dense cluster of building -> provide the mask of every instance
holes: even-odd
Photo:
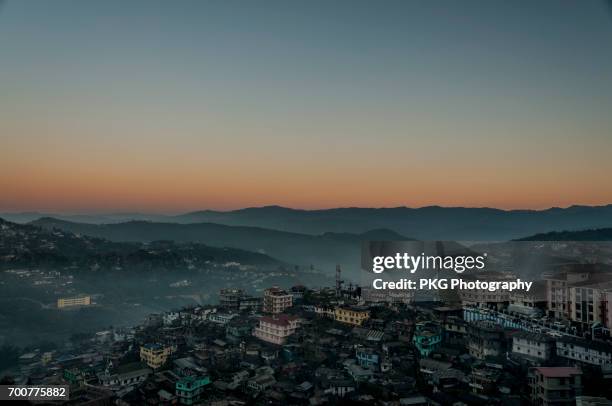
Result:
[[[358,287],[309,289],[299,285],[289,289],[273,286],[258,297],[236,288],[221,289],[217,306],[202,306],[148,316],[144,323],[131,329],[112,329],[54,352],[32,352],[22,356],[20,368],[11,378],[17,383],[71,384],[74,404],[107,405],[249,405],[253,404],[280,405],[367,404],[390,405],[460,405],[523,404],[546,405],[592,405],[611,404],[606,398],[612,397],[612,345],[607,338],[608,318],[606,276],[580,271],[550,275],[530,292],[460,292],[458,301],[413,301],[409,296],[382,296]]]

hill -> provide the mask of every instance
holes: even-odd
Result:
[[[34,267],[40,266],[59,267],[110,269],[127,268],[140,270],[159,269],[185,269],[191,266],[203,265],[206,261],[220,263],[233,262],[270,267],[285,266],[282,262],[263,254],[236,249],[213,247],[195,243],[182,244],[166,241],[157,241],[146,244],[138,242],[114,242],[104,239],[74,233],[69,230],[56,228],[52,229],[30,225],[17,224],[0,219],[0,267],[4,268],[17,266]]]
[[[49,218],[42,218],[30,224],[49,229],[58,229],[95,237],[103,238],[111,241],[144,242],[159,240],[172,240],[178,242],[197,242],[216,247],[229,247],[268,254],[283,261],[303,265],[313,264],[318,267],[332,269],[338,263],[358,268],[360,257],[361,242],[367,240],[406,240],[407,238],[392,231],[383,229],[373,230],[360,234],[342,233],[327,233],[320,235],[312,235],[266,229],[258,227],[232,226],[210,223],[181,224],[139,221],[100,225],[70,222]]]
[[[542,233],[519,239],[516,241],[612,241],[612,228],[603,228],[601,229],[593,229],[577,231],[566,231]]]
[[[489,208],[443,207],[435,206],[416,208],[401,207],[393,208],[342,208],[319,210],[301,210],[275,206],[258,207],[229,211],[204,210],[174,216],[153,214],[133,213],[61,215],[47,215],[40,213],[16,213],[4,214],[5,218],[18,222],[29,222],[44,216],[78,223],[101,224],[120,223],[132,220],[187,224],[198,223],[212,223],[233,226],[255,227],[302,234],[319,235],[326,233],[338,233],[361,234],[370,230],[385,229],[420,240],[468,240],[472,241],[509,240],[552,230],[579,230],[612,227],[612,205],[600,206],[573,206],[566,208],[552,208],[544,210],[504,210]]]

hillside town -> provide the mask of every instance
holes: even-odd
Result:
[[[608,300],[612,287],[602,281],[611,275],[583,269],[547,274],[528,295],[519,291],[493,294],[487,291],[461,292],[461,302],[415,301],[411,295],[387,294],[337,281],[336,286],[319,289],[269,287],[257,298],[236,287],[220,289],[218,305],[193,307],[148,316],[143,323],[132,328],[112,328],[68,343],[54,352],[35,349],[20,356],[18,367],[2,378],[4,383],[25,384],[70,385],[71,400],[65,404],[108,405],[282,405],[368,404],[379,405],[489,405],[494,404],[575,405],[604,405],[612,398],[612,344],[609,340],[610,316]]]

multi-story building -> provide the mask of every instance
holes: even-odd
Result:
[[[239,309],[241,311],[247,311],[245,310],[253,311],[257,311],[261,310],[262,304],[262,298],[260,297],[256,297],[246,296],[248,297],[243,297],[240,302]]]
[[[281,345],[286,343],[288,337],[295,333],[299,325],[300,318],[282,314],[270,317],[269,316],[261,317],[259,320],[259,325],[254,329],[253,334],[256,337],[264,341],[274,344]]]
[[[612,345],[604,342],[585,340],[565,336],[560,338],[556,342],[556,356],[587,364],[603,366],[606,365],[612,365]]]
[[[57,303],[57,308],[61,309],[64,308],[82,306],[87,306],[91,305],[91,296],[87,295],[74,297],[66,298],[58,298]]]
[[[362,346],[358,346],[356,349],[356,359],[358,364],[362,367],[366,368],[375,367],[379,365],[380,361],[380,357],[378,353],[371,348]]]
[[[568,320],[580,324],[585,328],[597,324],[609,330],[612,326],[612,312],[609,304],[612,299],[612,274],[607,272],[598,272],[582,270],[545,274],[546,286],[547,309],[548,315],[558,319]]]
[[[538,367],[531,368],[529,373],[530,377],[531,399],[533,405],[552,406],[574,405],[576,397],[581,395],[582,391],[582,373],[580,369],[573,367]]]
[[[157,343],[150,343],[144,345],[140,347],[140,357],[141,361],[145,362],[150,368],[156,369],[164,365],[173,351],[172,346],[167,346]]]
[[[293,301],[300,300],[302,300],[306,291],[306,287],[302,285],[295,285],[297,286],[293,286],[290,290],[290,294],[293,296]]]
[[[220,306],[229,310],[239,310],[241,301],[246,296],[243,289],[233,288],[225,288],[220,290],[219,295],[219,302]]]
[[[521,357],[525,357],[533,360],[546,361],[552,358],[555,353],[555,342],[553,338],[547,335],[525,332],[519,332],[512,336],[512,353]]]
[[[200,377],[196,376],[188,376],[176,381],[175,387],[176,395],[180,404],[187,405],[191,405],[200,402],[204,388],[211,383],[208,376],[204,376]]]
[[[531,317],[541,317],[545,314],[547,301],[546,298],[546,281],[534,281],[530,291],[520,290],[509,292],[509,299],[508,312]]]
[[[466,289],[460,291],[459,295],[464,306],[474,306],[484,308],[490,308],[498,310],[506,308],[509,302],[509,292],[503,289],[499,289],[492,292],[484,289]],[[488,272],[485,274],[474,275],[471,277],[482,280],[493,281],[504,281],[515,280],[516,276],[510,273],[504,272]]]
[[[482,320],[468,324],[468,348],[469,354],[476,358],[483,360],[488,357],[496,357],[501,356],[505,353],[506,347],[506,342],[503,327],[492,321]]]
[[[263,310],[265,313],[278,314],[291,307],[293,303],[293,298],[291,294],[284,290],[276,286],[275,287],[269,288],[264,291],[263,306]]]
[[[588,281],[591,277],[591,271],[571,271],[555,273],[547,273],[542,276],[546,283],[546,293],[547,309],[548,315],[557,319],[570,319],[570,309],[569,286],[578,283]]]
[[[343,323],[357,326],[361,326],[365,320],[369,318],[370,314],[369,310],[365,307],[357,306],[339,306],[334,309],[334,316],[335,320]]]
[[[208,320],[211,322],[225,326],[226,325],[234,318],[238,316],[237,314],[233,313],[224,313],[217,312],[213,313],[208,314]]]
[[[442,328],[437,323],[429,322],[421,322],[416,324],[412,341],[419,352],[421,356],[427,357],[442,344]]]

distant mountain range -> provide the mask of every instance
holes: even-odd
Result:
[[[338,263],[358,267],[360,259],[361,242],[371,240],[407,240],[408,238],[392,231],[383,229],[371,230],[361,234],[341,233],[326,233],[319,235],[313,235],[273,230],[256,227],[232,226],[210,223],[181,224],[139,221],[101,225],[71,222],[52,218],[41,218],[29,224],[48,229],[57,229],[100,238],[112,241],[139,242],[147,242],[159,240],[172,240],[178,242],[197,242],[216,247],[229,247],[267,254],[286,262],[302,265],[314,265],[320,268],[332,269]]]
[[[600,206],[573,206],[566,208],[552,208],[544,210],[505,210],[486,208],[443,207],[435,206],[416,208],[343,208],[320,210],[301,210],[275,206],[258,207],[224,212],[208,210],[193,212],[175,216],[154,215],[135,213],[96,215],[47,215],[40,213],[7,213],[0,216],[16,222],[28,222],[43,217],[54,217],[61,220],[98,224],[118,223],[134,220],[184,224],[201,223],[212,223],[233,226],[255,227],[301,234],[321,235],[328,232],[358,234],[378,229],[392,230],[399,234],[422,240],[511,240],[539,233],[557,230],[579,230],[612,227],[612,205]]]
[[[577,231],[566,231],[542,233],[519,239],[517,241],[612,241],[612,228],[603,228],[601,229],[593,229]]]

